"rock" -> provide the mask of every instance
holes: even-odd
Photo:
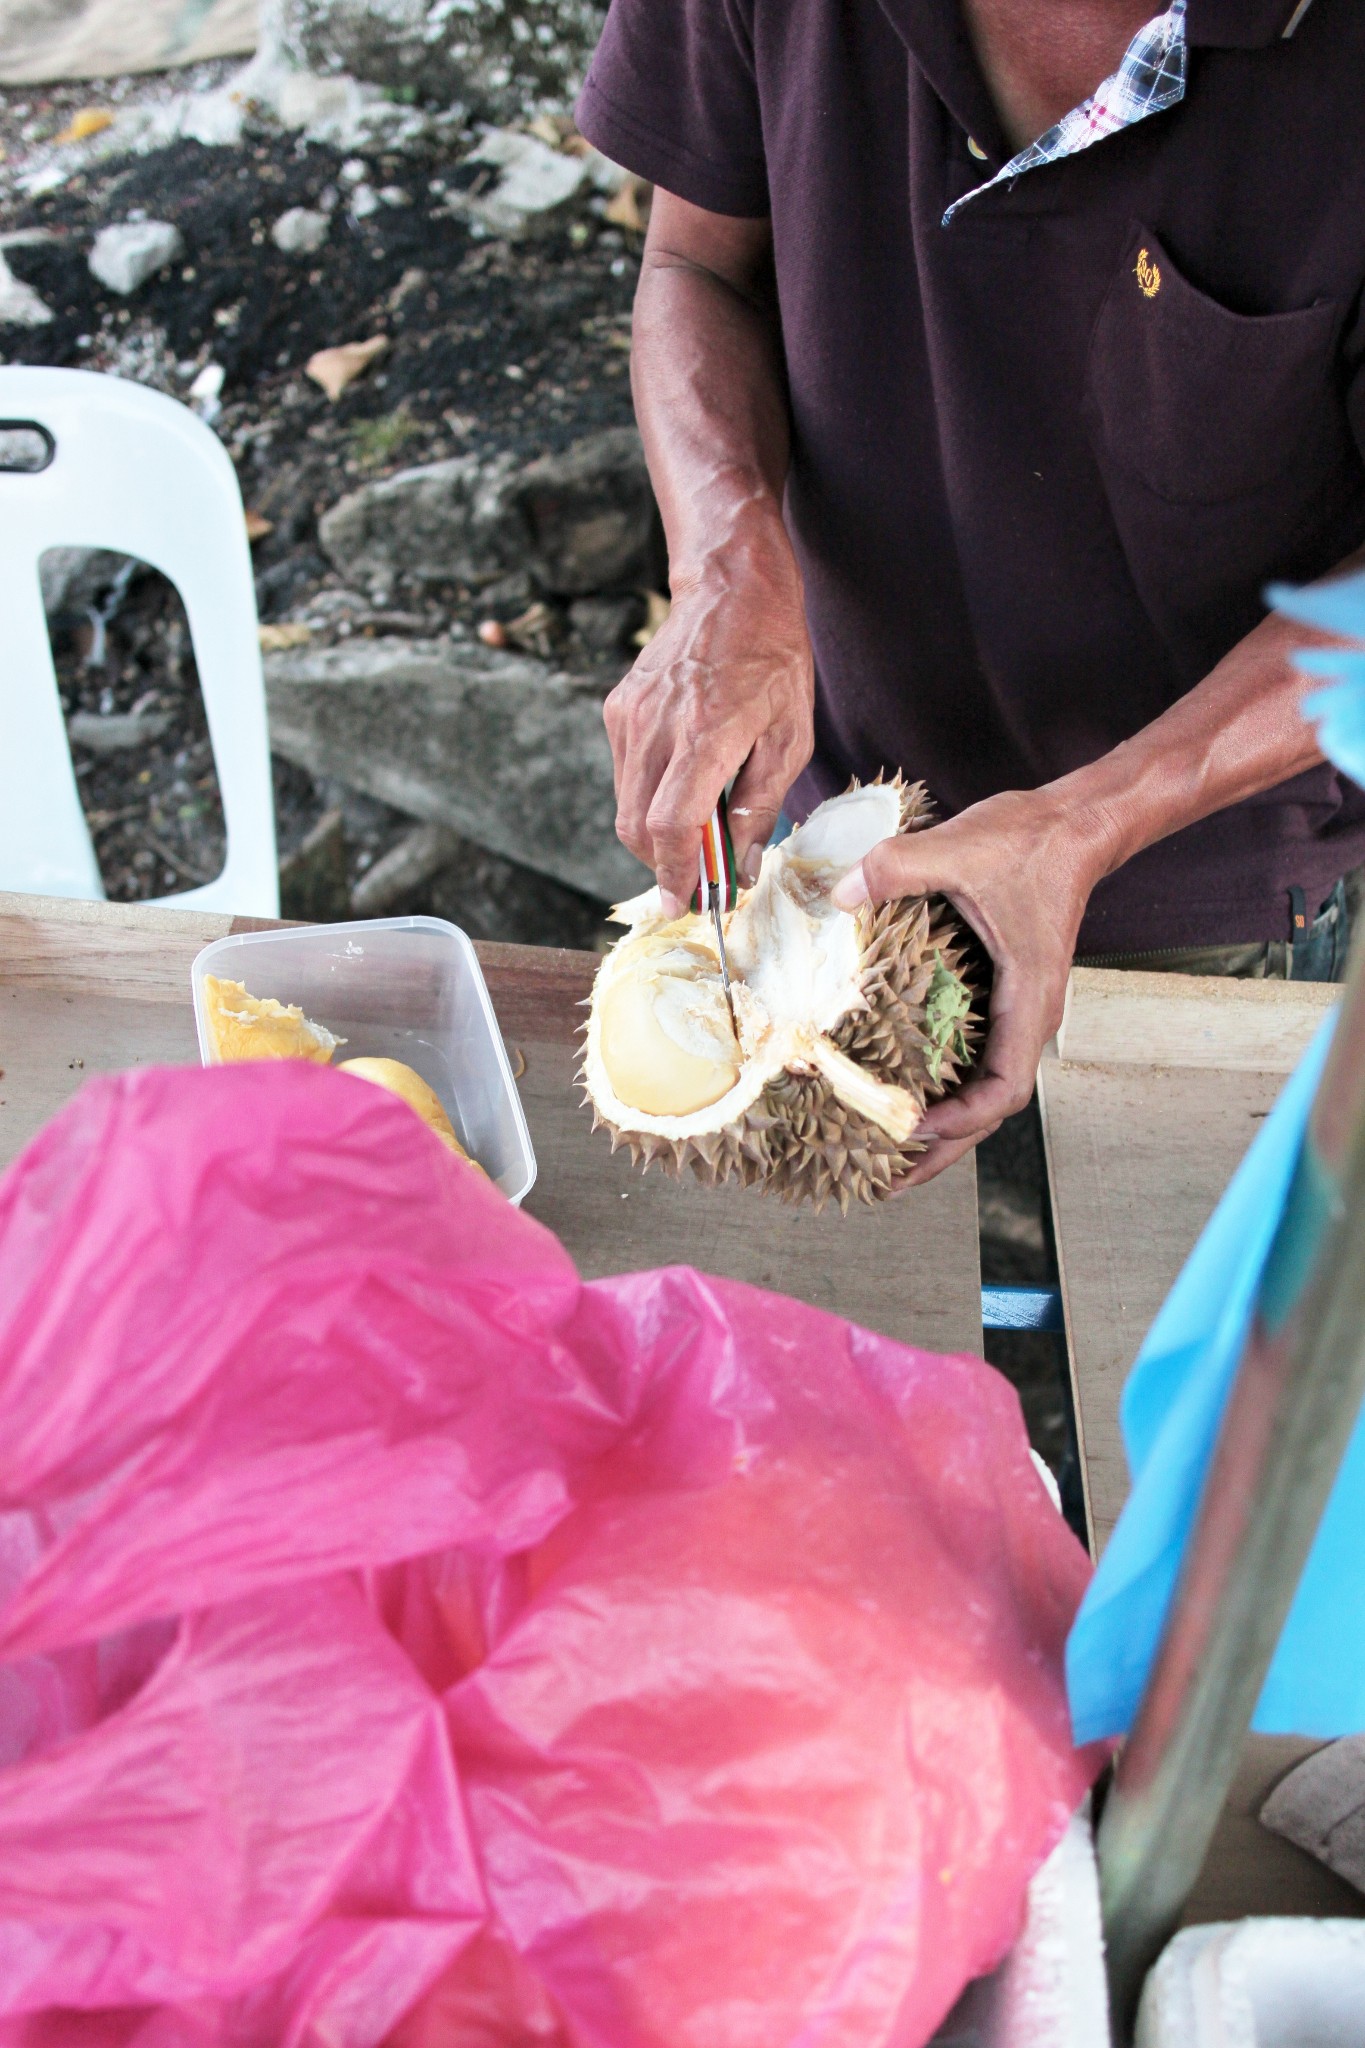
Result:
[[[658,539],[657,514],[640,437],[633,427],[606,429],[579,440],[564,453],[542,459],[523,470],[511,494],[530,534],[532,571],[546,590],[569,596],[592,593],[616,585],[650,580]]]
[[[556,226],[567,209],[591,182],[583,160],[557,151],[529,134],[494,128],[448,177],[448,208],[509,239],[518,240]]]
[[[330,219],[327,214],[303,207],[293,207],[278,217],[270,231],[271,239],[277,249],[288,255],[310,255],[316,253],[326,240],[330,230]]]
[[[73,744],[82,746],[101,756],[130,751],[148,745],[163,736],[173,723],[172,714],[168,712],[114,713],[103,715],[77,711],[67,721],[68,738]]]
[[[179,230],[169,223],[158,221],[120,223],[104,228],[97,235],[89,257],[89,268],[100,283],[119,295],[130,295],[151,277],[184,254],[185,245]]]
[[[381,917],[409,898],[455,857],[464,842],[445,825],[428,823],[414,826],[359,879],[351,894],[351,910],[357,918]]]
[[[620,191],[633,175],[580,137],[576,153],[583,164],[589,180],[595,191],[609,199]]]
[[[346,578],[390,588],[400,577],[418,583],[459,582],[479,588],[524,569],[546,593],[575,597],[615,585],[652,582],[657,575],[658,533],[657,515],[639,436],[633,428],[617,428],[589,435],[564,452],[519,469],[508,454],[485,460],[467,455],[401,472],[350,494],[323,516],[319,530],[324,550]]]
[[[512,7],[503,0],[264,0],[263,33],[300,65],[322,74],[345,73],[390,92],[411,92],[423,105],[446,105],[458,101],[483,118],[508,119],[543,101],[569,105],[602,31],[606,0],[520,0]]]
[[[343,813],[339,807],[326,810],[295,851],[280,863],[280,900],[282,917],[313,923],[339,922],[350,915],[347,849]]]
[[[357,490],[328,511],[319,523],[319,536],[325,553],[348,580],[390,588],[400,575],[418,584],[454,582],[480,586],[510,571],[525,556],[526,534],[517,515],[509,517],[504,493],[517,468],[514,458],[507,454],[487,462],[468,455],[405,471]]]
[[[10,326],[31,329],[43,326],[51,322],[54,316],[51,310],[35,290],[13,274],[1,253],[0,256],[0,327]]]
[[[591,596],[578,599],[569,606],[569,622],[589,652],[604,655],[614,654],[627,648],[644,621],[646,610],[644,599],[636,593],[619,596]]]
[[[443,824],[505,858],[547,875],[600,901],[619,900],[648,886],[649,875],[616,840],[612,764],[599,701],[610,676],[574,677],[530,658],[447,641],[375,640],[268,655],[265,662],[272,749],[318,776],[336,776],[417,819]]]
[[[481,594],[485,604],[510,613],[523,610],[532,602],[536,594],[535,586],[529,570],[523,567],[514,570],[483,589]]]
[[[611,934],[606,923],[606,905],[543,875],[505,859],[469,841],[460,840],[456,855],[417,891],[394,907],[405,912],[421,911],[448,919],[474,939],[592,950]]]
[[[395,101],[380,87],[343,74],[321,76],[309,70],[268,36],[264,22],[262,48],[234,84],[234,90],[259,111],[272,114],[286,127],[302,130],[308,140],[344,151],[360,148],[395,151],[416,143],[450,141],[463,124],[463,110],[456,108],[430,113]]]
[[[113,124],[93,146],[91,152],[98,160],[126,154],[146,154],[184,140],[193,140],[207,147],[235,147],[241,143],[252,98],[251,92],[239,90],[239,83],[248,79],[255,66],[249,66],[223,85],[209,90],[177,92],[162,100],[148,100],[119,111]]]
[[[189,386],[187,396],[192,407],[206,423],[212,425],[221,411],[221,396],[226,374],[224,366],[211,360],[201,368]]]
[[[350,899],[353,917],[424,914],[445,917],[475,939],[589,949],[605,934],[604,905],[522,865],[507,860],[441,826],[422,825],[405,834],[357,884]]]

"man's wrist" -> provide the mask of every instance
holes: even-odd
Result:
[[[720,484],[706,495],[705,518],[692,521],[694,531],[676,540],[670,535],[670,584],[675,598],[690,587],[719,579],[728,585],[757,580],[788,585],[799,594],[801,579],[778,499],[765,484],[734,478],[730,489]]]
[[[1121,821],[1108,789],[1085,768],[1027,794],[1038,829],[1062,844],[1082,895],[1087,898],[1096,885],[1129,857]]]

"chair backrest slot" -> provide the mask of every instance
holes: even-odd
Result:
[[[56,442],[49,430],[36,421],[0,419],[0,471],[18,474],[38,474],[49,467],[56,455]]]

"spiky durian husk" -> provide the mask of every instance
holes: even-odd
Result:
[[[733,1179],[791,1203],[809,1202],[817,1211],[833,1200],[845,1215],[855,1202],[873,1204],[891,1195],[926,1145],[913,1136],[900,1143],[837,1097],[821,1075],[785,1071],[772,1080],[744,1116],[714,1133],[698,1133],[681,1140],[617,1128],[594,1108],[594,1126],[609,1130],[613,1151],[627,1147],[635,1164],[680,1174],[688,1169],[708,1187]],[[921,1110],[953,1090],[981,1035],[976,1005],[977,948],[944,900],[907,898],[861,909],[857,919],[862,949],[864,1006],[850,1013],[831,1035],[831,1042],[875,1076],[910,1090]],[[931,1033],[926,1010],[932,983],[940,969],[962,981],[975,999],[953,1043],[938,1044]],[[901,801],[901,832],[920,830],[932,813],[922,784],[907,786],[895,778]]]

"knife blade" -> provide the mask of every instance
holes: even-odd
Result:
[[[733,907],[737,899],[737,874],[729,828],[726,800],[723,793],[703,830],[699,858],[699,886],[691,907],[700,914],[710,913],[714,924],[723,986],[733,1026],[738,1034],[723,923],[723,913]]]

